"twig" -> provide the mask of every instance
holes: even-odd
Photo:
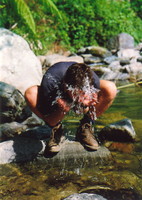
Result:
[[[129,84],[117,87],[117,89],[122,89],[127,87],[134,86],[141,84],[142,84],[142,81],[140,81],[138,82]]]

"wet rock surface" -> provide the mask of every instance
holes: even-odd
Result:
[[[18,136],[11,140],[3,142],[0,143],[0,164],[10,163],[15,162],[25,162],[30,161],[34,159],[38,159],[39,162],[43,162],[47,164],[48,166],[53,167],[59,167],[68,169],[69,168],[74,168],[76,167],[81,168],[89,166],[89,167],[97,165],[99,163],[104,163],[110,161],[111,161],[111,156],[110,152],[107,148],[103,147],[100,147],[100,149],[96,151],[92,151],[90,152],[85,150],[83,146],[79,143],[74,141],[65,140],[65,141],[60,152],[56,154],[46,154],[46,157],[43,156],[45,148],[45,142],[41,140],[36,139],[29,137],[24,137]],[[49,137],[45,139],[48,141]]]
[[[136,133],[132,124],[131,120],[129,119],[124,119],[119,121],[118,121],[114,123],[110,124],[106,126],[99,132],[98,136],[99,140],[103,142],[104,141],[106,140],[107,141],[125,142],[130,142],[130,143],[135,141],[136,137]]]
[[[27,105],[25,101],[25,99],[20,91],[11,85],[8,84],[3,82],[0,82],[0,118],[0,123],[12,122],[15,121],[20,122],[24,120],[30,116],[31,114],[31,112]]]

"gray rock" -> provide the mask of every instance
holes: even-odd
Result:
[[[131,63],[129,64],[131,65],[127,65],[125,66],[128,73],[132,75],[139,76],[141,76],[142,79],[142,63],[138,62],[133,62]]]
[[[15,162],[17,163],[20,162],[24,162],[31,161],[36,158],[36,157],[40,151],[41,151],[43,147],[43,143],[39,140],[31,138],[27,138],[25,139],[21,137],[16,137],[12,140],[11,140],[3,142],[0,143],[0,164],[3,164]]]
[[[111,64],[113,61],[117,61],[118,59],[118,57],[113,55],[111,56],[107,56],[109,57],[104,58],[104,62],[107,64]]]
[[[131,77],[130,76],[128,73],[124,73],[117,71],[113,71],[109,69],[111,71],[105,71],[105,72],[101,77],[101,79],[114,81],[118,80],[123,81],[123,80],[127,80]]]
[[[137,58],[137,62],[138,62],[142,63],[142,56]]]
[[[79,171],[81,168],[88,167],[94,167],[95,165],[107,163],[112,161],[112,157],[110,151],[105,147],[101,147],[96,151],[89,151],[85,150],[83,146],[78,142],[74,141],[65,140],[63,144],[62,143],[62,148],[60,152],[56,154],[46,153],[46,156],[44,153],[45,147],[45,143],[39,139],[35,139],[37,136],[34,137],[34,133],[30,139],[30,131],[29,134],[29,138],[26,136],[18,136],[14,138],[11,140],[3,142],[0,143],[0,164],[23,162],[25,162],[30,161],[34,159],[41,163],[43,162],[47,164],[47,166],[52,167],[60,167],[63,169],[69,168],[70,169],[75,169]],[[48,135],[48,138],[46,138],[47,141],[49,137],[51,132],[51,130],[47,133],[48,130],[46,130],[46,134]],[[40,133],[42,136],[42,131]]]
[[[14,87],[8,84],[1,82],[0,83],[0,117],[1,123],[11,122],[15,121],[20,122],[24,120],[30,116],[31,114],[31,112],[27,105],[25,101],[25,99],[19,90],[18,90]]]
[[[19,123],[17,122],[12,122],[10,123],[5,123],[1,125],[0,126],[0,139],[1,141],[6,140],[10,138],[15,137],[15,136],[20,134],[27,129],[27,126]]]
[[[121,33],[111,38],[110,39],[107,43],[107,48],[110,50],[116,50],[116,51],[120,49],[129,49],[134,48],[134,38],[130,35],[126,33]]]
[[[21,37],[4,28],[0,28],[0,66],[1,72],[0,81],[5,82],[14,86],[20,91],[24,94],[25,90],[30,87],[34,85],[39,85],[41,81],[42,75],[42,67],[40,62],[33,52],[31,50],[27,42]]]
[[[140,57],[139,51],[134,49],[121,49],[117,52],[118,58],[122,59],[120,58],[127,59],[128,60],[129,58],[129,60],[134,59],[136,60],[139,56]]]
[[[112,55],[110,51],[107,51],[109,50],[103,47],[97,46],[87,46],[89,47],[85,47],[78,50],[77,54],[80,54],[78,55],[83,54],[91,54],[91,55],[103,58],[107,57]]]
[[[142,43],[139,43],[135,48],[136,50],[141,51],[142,49]]]
[[[79,194],[75,193],[76,194],[71,195],[66,198],[63,199],[66,200],[108,200],[100,195],[94,194],[83,193]]]
[[[41,126],[32,127],[34,128],[29,128],[24,132],[22,132],[21,136],[24,137],[32,138],[41,140],[48,139],[49,139],[50,135],[51,135],[51,131],[52,129],[47,125],[39,125]]]
[[[47,67],[47,68],[58,62],[70,62],[70,61],[79,63],[83,63],[84,61],[82,57],[80,56],[69,56],[69,57],[57,54],[50,54],[52,55],[47,55],[46,58],[46,62],[45,63]]]
[[[90,56],[92,57],[86,57],[84,58],[84,62],[87,64],[99,63],[103,62],[101,61],[103,60],[98,57]]]
[[[110,69],[114,72],[119,72],[119,70],[120,70],[122,66],[121,66],[119,61],[114,61],[107,67]]]
[[[121,59],[120,62],[121,67],[122,66],[130,64],[130,60],[128,59]]]
[[[80,54],[78,55],[82,54],[86,54],[86,47],[84,47],[80,49],[77,51],[77,54]]]
[[[36,115],[33,113],[32,112],[32,116],[28,117],[25,121],[22,122],[22,124],[27,126],[29,128],[37,126],[40,126],[45,124],[45,122]]]
[[[90,53],[94,56],[98,56],[102,58],[104,58],[112,55],[110,51],[107,51],[109,50],[103,47],[95,46],[90,46],[86,48],[86,52],[89,53]]]
[[[107,141],[124,142],[134,142],[136,138],[136,133],[132,124],[132,123],[130,119],[124,119],[119,121],[106,126],[107,127],[105,127],[99,132],[98,137],[101,142]]]

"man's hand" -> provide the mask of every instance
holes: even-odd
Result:
[[[82,93],[80,92],[76,99],[76,100],[74,108],[73,108],[76,114],[84,114],[88,112],[89,112],[90,116],[92,120],[96,119],[96,111],[95,107],[98,102],[97,99],[98,99],[98,95],[97,93],[93,93],[89,95],[82,92]]]
[[[97,103],[98,94],[96,93],[88,94],[90,95],[81,93],[80,94],[78,97],[78,103],[80,103],[87,107],[91,106],[95,106]]]

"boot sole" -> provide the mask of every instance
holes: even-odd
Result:
[[[88,151],[89,149],[92,150],[98,150],[100,148],[99,144],[95,146],[91,146],[86,144],[76,137],[75,140],[81,143],[82,145],[83,147],[84,145],[84,149],[85,147]],[[97,141],[96,140],[96,142],[97,142]]]
[[[97,146],[90,146],[85,144],[81,144],[86,148],[92,150],[97,150],[101,147],[99,145]]]

